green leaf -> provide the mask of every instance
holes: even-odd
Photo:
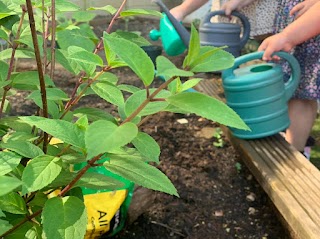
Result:
[[[122,148],[115,149],[111,151],[112,152],[106,154],[106,157],[110,159],[111,160],[121,160],[123,159],[140,160],[144,162],[146,162],[149,160],[147,159],[141,155],[141,154],[137,149],[133,148],[126,147],[122,147]]]
[[[89,52],[93,52],[93,51],[95,47],[95,42],[84,31],[78,28],[79,29],[71,29],[73,30],[64,29],[60,31],[57,32],[57,42],[60,48],[64,50],[66,50],[71,46],[75,46],[83,48]]]
[[[111,177],[109,177],[100,173],[90,172],[85,173],[75,185],[74,187],[80,186],[83,187],[91,189],[100,190],[109,190],[111,191],[116,190],[123,187],[125,185],[121,182]]]
[[[159,76],[163,77],[167,80],[171,78],[172,77],[182,76],[186,77],[193,76],[193,72],[189,71],[185,71],[177,68],[170,60],[163,56],[159,56],[156,60],[157,70],[157,76]]]
[[[101,58],[97,55],[93,53],[88,51],[85,49],[81,47],[73,46],[68,47],[69,59],[73,60],[79,64],[83,65],[87,64],[94,65],[103,66],[103,62]]]
[[[88,117],[85,115],[83,115],[83,116],[79,118],[76,122],[77,125],[81,128],[85,130],[86,130],[89,124]]]
[[[31,125],[34,125],[44,131],[56,138],[57,138],[68,144],[79,147],[79,148],[83,148],[85,147],[84,138],[84,132],[76,125],[72,123],[63,120],[53,119],[48,119],[41,117],[34,116],[31,116],[27,117],[19,117],[21,120]]]
[[[18,88],[19,88],[19,85],[26,85],[33,86],[37,86],[37,87],[33,89],[36,89],[40,87],[39,76],[37,71],[28,71],[24,72],[21,72],[13,74],[12,77],[13,87]],[[54,85],[53,81],[48,77],[50,76],[45,75],[45,80],[46,86],[54,86]]]
[[[29,230],[34,226],[34,225],[35,224],[29,221],[20,226],[15,230],[7,236],[4,238],[9,239],[18,239],[22,238],[26,239],[26,235]],[[21,218],[20,218],[16,220],[11,224],[15,225],[14,224],[19,222],[23,219]]]
[[[180,92],[182,84],[181,81],[180,77],[175,78],[172,82],[169,83],[168,88],[170,92],[174,94]]]
[[[16,192],[12,192],[0,197],[0,209],[3,211],[8,212],[14,214],[26,214],[27,212],[25,202],[21,196],[17,193]]]
[[[130,41],[136,44],[141,47],[142,46],[146,46],[151,45],[151,43],[143,37],[135,33],[131,32],[124,31],[118,30],[117,31],[110,34],[113,37],[117,37],[125,39]]]
[[[137,92],[136,92],[129,97],[125,104],[125,112],[128,117],[131,114],[145,101],[147,97],[146,90],[141,90]],[[142,116],[149,115],[156,113],[168,106],[168,103],[165,101],[153,101],[155,102],[150,102],[139,112],[138,116]],[[170,91],[163,90],[158,93],[155,99],[159,99],[161,98],[165,99],[171,95]],[[150,89],[150,94],[152,94],[155,90],[156,89]]]
[[[74,61],[68,58],[68,52],[65,50],[60,49],[56,49],[55,53],[56,61],[67,70],[73,74],[75,75],[79,74],[81,70],[78,64]]]
[[[123,106],[119,106],[118,109],[118,113],[120,117],[121,120],[125,120],[127,117],[126,112],[125,114],[125,109],[124,104]],[[137,124],[141,121],[141,116],[135,116],[130,122]]]
[[[155,69],[152,61],[143,49],[137,45],[127,40],[113,37],[105,33],[103,37],[104,41],[111,50],[117,55],[137,74],[139,78],[143,81],[144,85],[149,86],[152,82],[154,78]]]
[[[59,101],[65,101],[69,100],[69,98],[65,92],[58,88],[47,88],[46,91],[47,94],[46,95],[48,100]],[[35,101],[36,102],[40,101],[42,102],[41,98],[41,94],[40,90],[35,90],[37,91],[33,91],[30,95],[28,95],[27,99],[31,99]]]
[[[34,206],[42,207],[44,206],[46,201],[48,200],[48,196],[43,192],[37,192],[30,202],[28,204],[29,206],[36,207]]]
[[[29,133],[32,129],[32,127],[28,124],[19,119],[17,116],[7,116],[5,117],[0,119],[0,125],[3,125],[11,128],[16,131],[20,131],[27,132]]]
[[[62,161],[65,163],[72,164],[85,162],[86,160],[86,158],[82,155],[81,155],[78,153],[72,153],[68,154],[65,154],[61,156]]]
[[[31,192],[39,190],[45,187],[51,183],[60,173],[62,169],[61,159],[57,157],[47,155],[43,155],[30,160],[22,174],[22,180],[24,184],[23,187],[23,192]]]
[[[85,140],[88,154],[87,158],[91,158],[97,155],[107,152],[125,145],[129,143],[137,136],[138,130],[137,126],[134,124],[129,122],[119,126],[109,121],[100,120],[93,123],[89,126],[87,131],[85,135]]]
[[[167,98],[167,101],[171,104],[183,110],[190,111],[188,112],[194,113],[200,116],[219,123],[232,127],[246,130],[250,130],[249,128],[243,121],[235,111],[234,111],[223,102],[209,96],[196,92],[184,92]]]
[[[11,15],[15,15],[16,13],[8,8],[7,7],[4,3],[0,2],[0,19],[7,17]]]
[[[191,35],[189,44],[189,48],[188,53],[184,61],[183,66],[189,66],[194,58],[198,56],[199,55],[200,47],[200,40],[198,32],[197,33],[196,29],[192,23],[191,28]]]
[[[8,69],[9,71],[9,66],[6,62],[2,61],[0,61],[0,81],[4,81],[7,79]]]
[[[47,101],[48,111],[49,115],[50,115],[55,119],[59,118],[59,108],[58,104],[54,101],[48,99]],[[37,106],[41,109],[43,109],[43,104],[42,100],[38,94],[39,97],[35,97],[32,99]]]
[[[30,29],[27,30],[29,31],[24,31],[23,33],[18,40],[15,41],[20,44],[25,45],[31,49],[33,50],[34,48],[33,42]],[[38,44],[42,46],[43,44],[43,39],[41,35],[37,35],[37,38]],[[40,50],[39,48],[41,56],[43,53],[41,47]]]
[[[77,63],[79,67],[87,73],[87,75],[92,76],[96,69],[96,65],[100,66],[104,65],[102,60],[99,56],[80,47],[74,46],[72,46],[68,48],[68,55],[67,57],[69,61]]]
[[[119,106],[124,104],[124,98],[122,93],[116,86],[111,83],[107,82],[103,81],[105,82],[98,82],[91,85],[92,90],[99,96],[106,101],[115,105]]]
[[[77,109],[73,111],[74,116],[79,117],[85,115],[88,117],[89,121],[104,120],[112,121],[112,122],[116,123],[116,121],[114,117],[112,115],[105,111],[101,109],[95,108],[83,107],[81,108],[77,108]]]
[[[121,18],[122,17],[125,17],[141,15],[148,15],[155,16],[161,18],[162,16],[162,15],[159,11],[143,9],[127,9],[129,10],[125,10],[120,13]]]
[[[3,135],[2,141],[5,143],[9,141],[27,141],[32,142],[40,137],[34,135],[30,133],[25,132],[21,132],[17,131],[18,132],[13,132],[4,136]]]
[[[6,151],[1,151],[0,154],[0,174],[1,176],[6,174],[10,172],[17,167],[20,162],[21,158],[22,157],[14,153]],[[1,189],[0,192],[1,194]]]
[[[75,172],[71,172],[66,170],[62,170],[60,174],[58,176],[53,182],[48,185],[48,189],[54,189],[62,187],[64,187],[68,184],[76,177],[76,173]]]
[[[42,217],[43,231],[45,238],[50,239],[79,239],[84,237],[86,231],[87,223],[87,218],[86,209],[84,204],[79,198],[72,196],[61,198],[56,197],[49,199],[46,203],[42,213]]]
[[[77,11],[72,14],[72,18],[77,22],[85,22],[87,23],[95,18],[96,14],[91,12],[85,11]]]
[[[22,182],[16,178],[8,176],[0,176],[0,196],[2,196],[6,194],[11,192],[22,184]]]
[[[122,85],[118,85],[118,89],[122,90],[120,91],[125,91],[130,93],[134,93],[141,90],[139,89],[141,88],[136,87],[132,85],[120,84]]]
[[[18,48],[15,53],[15,58],[34,58],[34,52],[29,49],[20,49]],[[10,59],[12,54],[12,48],[9,48],[2,51],[0,51],[0,60],[3,60]]]
[[[1,25],[5,28],[11,31],[14,24],[20,20],[20,18],[17,13],[16,15],[11,15],[5,18],[1,19],[0,20],[0,25]],[[20,4],[15,7],[10,8],[13,10],[16,10],[14,9],[21,11],[21,7],[20,7],[21,5]],[[23,0],[21,3],[22,4],[24,4]],[[17,10],[16,12],[18,12]]]
[[[179,196],[175,188],[171,182],[166,175],[156,168],[142,161],[138,160],[123,159],[121,160],[111,160],[104,163],[104,165],[108,170],[125,178],[137,184],[147,188],[164,192],[172,195]]]
[[[105,5],[107,6],[99,7],[91,7],[86,10],[102,10],[107,12],[111,14],[112,15],[114,15],[117,11],[117,9],[110,5]]]
[[[8,80],[4,81],[0,81],[0,88],[2,88],[10,84],[12,84],[12,81],[11,80]],[[8,94],[12,93],[10,91],[9,90]],[[1,93],[0,93],[1,95],[3,94]]]
[[[114,85],[116,85],[118,81],[118,79],[117,75],[114,74],[109,72],[104,72],[103,74],[99,75],[99,78],[98,76],[97,81],[102,82],[106,82],[110,83]]]
[[[44,154],[42,150],[37,146],[29,142],[25,141],[10,141],[6,143],[0,143],[1,147],[6,148],[10,150],[15,152],[20,155],[27,158],[33,158]]]
[[[42,237],[41,238],[42,231],[40,227],[38,226],[34,226],[28,230],[25,234],[25,239],[41,239]]]
[[[12,225],[8,223],[10,222],[3,220],[0,219],[0,234],[2,234],[11,229],[12,227]]]
[[[185,91],[195,86],[202,80],[204,79],[199,78],[195,78],[193,79],[188,80],[184,83],[183,83],[180,91]]]
[[[204,46],[206,47],[201,47],[200,52],[198,57],[194,59],[193,63],[192,63],[190,71],[195,72],[209,72],[220,71],[232,67],[234,63],[234,56],[228,52],[225,51],[211,46]]]
[[[4,40],[9,40],[8,34],[2,29],[0,29],[0,38]]]
[[[56,11],[59,12],[66,12],[79,11],[80,9],[80,7],[75,4],[74,4],[69,1],[61,0],[57,0],[56,3]]]
[[[183,110],[175,106],[169,104],[163,111],[171,112],[176,113],[183,114],[187,114],[191,113],[191,112],[187,110]]]
[[[150,163],[150,161],[154,162],[159,163],[160,149],[160,148],[157,142],[149,135],[145,133],[141,132],[139,132],[137,136],[132,142],[133,144],[141,154],[147,158]]]

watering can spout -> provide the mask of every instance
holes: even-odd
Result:
[[[161,34],[158,30],[154,29],[150,31],[149,35],[151,40],[156,41],[160,38]]]

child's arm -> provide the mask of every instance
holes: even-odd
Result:
[[[188,15],[202,6],[209,1],[207,0],[185,0],[184,2],[177,6],[171,9],[170,12],[176,19],[180,21],[182,20]]]
[[[274,35],[265,39],[259,47],[258,51],[264,50],[265,52],[263,56],[263,60],[271,60],[272,58],[271,56],[274,52],[283,50],[284,51],[290,51],[294,47],[299,44],[315,36],[320,34],[320,2],[318,2],[312,6],[312,7],[296,20],[285,28],[282,32]]]

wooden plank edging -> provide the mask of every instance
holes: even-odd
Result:
[[[279,134],[261,139],[253,140],[245,140],[234,137],[227,127],[221,126],[227,134],[230,141],[235,148],[240,154],[244,162],[268,195],[285,221],[285,223],[291,233],[291,237],[299,239],[315,239],[320,238],[320,171],[298,151],[288,143]],[[203,80],[195,89],[224,101],[221,80],[214,79],[212,80]]]

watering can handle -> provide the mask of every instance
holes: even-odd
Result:
[[[242,37],[240,41],[240,46],[241,48],[245,45],[249,38],[250,34],[250,23],[247,18],[246,16],[237,11],[233,11],[232,10],[231,15],[235,16],[240,19],[242,24],[243,24],[243,29],[244,29]],[[210,12],[204,17],[203,22],[210,22],[212,17],[216,16],[217,15],[226,16],[224,10],[217,10],[219,11],[214,11]]]
[[[291,70],[291,74],[290,78],[285,84],[285,88],[286,100],[288,101],[291,97],[295,91],[299,83],[301,72],[300,66],[298,62],[295,57],[288,53],[287,52],[279,51],[280,52],[276,52],[272,55],[276,55],[284,59],[289,63]],[[262,58],[264,51],[259,51],[261,52],[256,52],[247,54],[236,58],[233,67],[230,68],[224,71],[223,74],[228,75],[232,77],[234,77],[234,75],[233,71],[239,67],[240,65],[256,59],[262,59]]]
[[[190,34],[184,26],[171,14],[169,10],[164,3],[160,0],[153,0],[162,10],[167,16],[170,21],[177,32],[182,40],[186,48],[188,48],[190,39]]]

